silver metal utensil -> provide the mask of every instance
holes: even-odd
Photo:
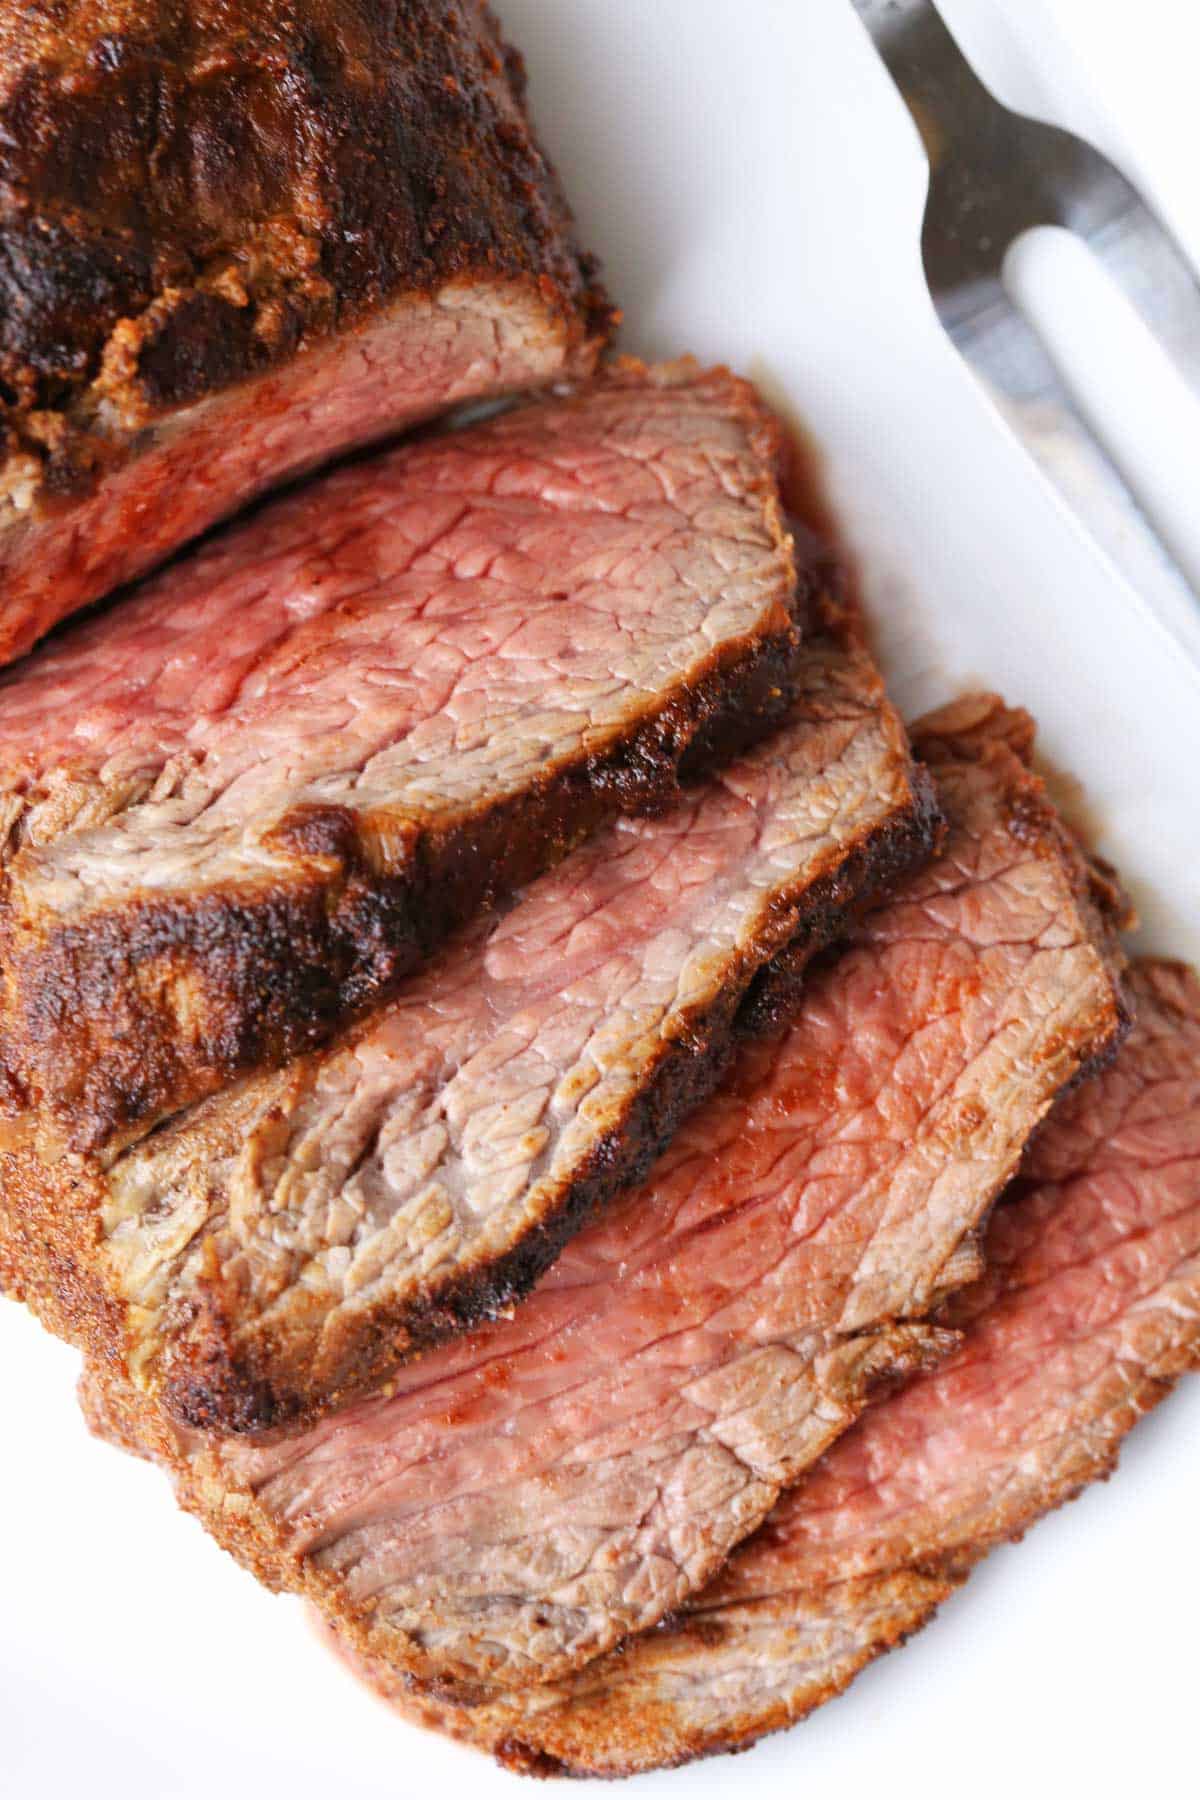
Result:
[[[1059,226],[1076,233],[1132,302],[1191,390],[1200,399],[1200,296],[1190,267],[1166,230],[1125,176],[1101,153],[1073,133],[1015,113],[999,102],[972,69],[931,0],[852,0],[916,124],[928,156],[930,179],[921,237],[924,270],[938,315],[950,337],[1069,504],[1176,635],[1200,661],[1200,519],[1192,530],[1189,507],[1155,506],[1155,493],[1132,472],[1139,499],[1118,469],[1123,453],[1110,431],[1102,448],[1043,342],[1014,302],[1004,276],[1011,248],[1034,227]],[[1200,438],[1191,464],[1200,466]]]

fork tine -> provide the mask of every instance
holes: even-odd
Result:
[[[954,344],[1008,428],[1045,475],[1077,529],[1085,530],[1131,586],[1135,600],[1175,637],[1200,668],[1200,614],[1193,592],[1110,457],[1093,434],[1062,381],[1041,339],[1002,288],[993,306],[953,333]]]
[[[1195,392],[1200,395],[1200,282],[1179,244],[1148,206],[1139,200],[1129,213],[1089,240],[1090,248],[1129,298]]]
[[[931,174],[920,239],[925,277],[942,325],[1075,514],[1082,517],[1160,619],[1200,664],[1200,611],[1177,561],[1172,560],[1117,468],[1122,433],[1110,433],[1114,456],[1098,443],[1055,369],[1046,348],[1005,290],[1004,265],[1007,252],[1037,226],[1062,226],[1084,241],[1130,300],[1192,391],[1200,397],[1200,295],[1192,269],[1173,239],[1120,170],[1091,145],[1061,128],[1011,112],[993,96],[967,62],[932,0],[852,0],[916,124],[927,151]],[[1193,545],[1189,507],[1179,505],[1178,471],[1153,460],[1143,421],[1139,452],[1131,465],[1145,489],[1148,507],[1178,527],[1173,542]],[[1054,445],[1037,423],[1055,420]],[[1154,366],[1170,389],[1170,373],[1158,359]],[[1111,428],[1112,407],[1102,414]]]

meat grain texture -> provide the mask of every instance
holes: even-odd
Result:
[[[460,401],[539,386],[590,370],[611,321],[590,265],[573,246],[567,209],[525,112],[523,66],[479,0],[73,0],[52,7],[3,2],[0,20],[0,662],[20,654],[65,615],[132,579],[268,486]]]
[[[784,731],[654,819],[625,820],[591,840],[513,903],[478,920],[390,1005],[329,1051],[244,1083],[191,1110],[111,1163],[76,1157],[51,1165],[29,1151],[8,1158],[0,1207],[0,1262],[54,1326],[125,1366],[184,1423],[228,1431],[259,1429],[313,1415],[388,1372],[415,1350],[505,1307],[528,1288],[576,1227],[623,1184],[642,1176],[680,1118],[723,1072],[741,1003],[760,969],[786,945],[800,961],[830,940],[859,906],[929,853],[938,824],[930,781],[914,767],[904,730],[849,622],[841,618],[802,653],[799,700]]]
[[[963,1335],[951,1359],[875,1407],[778,1506],[766,1525],[672,1623],[562,1683],[460,1709],[417,1694],[379,1662],[355,1664],[379,1689],[425,1722],[494,1752],[508,1765],[534,1774],[627,1775],[747,1746],[842,1692],[863,1667],[923,1626],[984,1555],[1113,1470],[1125,1435],[1200,1359],[1200,979],[1181,965],[1146,961],[1132,971],[1135,1029],[1112,1067],[1061,1102],[994,1216],[983,1247],[987,1273],[944,1308],[943,1324]]]
[[[480,905],[528,880],[615,813],[656,810],[673,794],[678,770],[697,771],[761,734],[787,711],[802,614],[834,577],[816,548],[800,571],[779,507],[779,428],[744,382],[685,363],[652,370],[628,363],[581,391],[518,409],[490,423],[358,463],[279,500],[145,585],[119,607],[72,630],[0,680],[0,1097],[11,1143],[30,1135],[47,1154],[119,1149],[159,1119],[250,1070],[284,1063],[384,996]]]
[[[185,1440],[101,1363],[94,1372],[111,1432],[171,1464],[182,1501],[267,1582],[305,1591],[353,1645],[402,1674],[481,1703],[494,1688],[552,1682],[683,1605],[861,1411],[873,1384],[945,1354],[947,1332],[920,1317],[979,1268],[971,1238],[1057,1093],[1116,1045],[1124,1027],[1116,950],[1087,868],[1033,777],[1003,739],[1026,732],[1023,719],[985,701],[940,719],[920,741],[937,774],[950,832],[942,855],[864,918],[844,955],[808,982],[798,1019],[746,1049],[723,1092],[685,1125],[646,1183],[576,1239],[518,1312],[404,1370],[381,1392],[303,1435],[265,1446]],[[786,954],[774,974],[788,993]]]

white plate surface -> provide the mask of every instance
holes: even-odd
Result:
[[[898,696],[912,709],[984,681],[1037,713],[1048,758],[1082,780],[1099,845],[1130,877],[1152,945],[1200,960],[1200,677],[1062,512],[939,336],[919,281],[916,242],[924,169],[909,126],[844,0],[500,0],[500,10],[530,59],[540,121],[628,318],[629,348],[728,360],[755,378],[822,443],[847,529],[863,560],[876,625]],[[396,1722],[328,1659],[291,1600],[270,1598],[172,1507],[160,1476],[88,1441],[72,1404],[76,1357],[12,1306],[0,1307],[5,1432],[0,1457],[0,1793],[16,1800],[264,1800],[366,1800],[394,1794],[512,1796],[533,1791],[478,1758]],[[639,1794],[867,1795],[1196,1793],[1194,1635],[1200,1579],[1193,1526],[1200,1500],[1200,1381],[1177,1395],[1132,1438],[1119,1476],[990,1561],[914,1645],[866,1674],[845,1699],[751,1755],[637,1782]],[[1142,174],[1192,245],[1200,245],[1193,92],[1199,29],[1180,0],[946,0],[948,9],[1006,92],[1087,126]]]

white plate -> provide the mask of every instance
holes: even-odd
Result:
[[[911,132],[844,0],[504,0],[499,8],[530,59],[539,114],[575,198],[585,239],[604,254],[634,349],[726,359],[760,380],[824,445],[837,498],[866,569],[876,623],[898,694],[913,708],[980,681],[1033,708],[1049,758],[1082,779],[1101,846],[1130,876],[1153,944],[1200,960],[1200,847],[1195,796],[1200,759],[1200,680],[1057,507],[939,337],[918,279],[916,240],[924,172]],[[401,1724],[354,1685],[314,1641],[294,1601],[270,1598],[172,1507],[160,1477],[87,1440],[71,1403],[76,1359],[12,1306],[0,1308],[5,1404],[0,1504],[6,1559],[0,1606],[0,1794],[35,1800],[201,1800],[365,1800],[396,1793],[511,1795],[529,1791],[479,1758]],[[1200,1492],[1200,1382],[1134,1434],[1119,1479],[1038,1528],[1022,1548],[997,1554],[914,1645],[863,1676],[847,1698],[739,1762],[720,1761],[637,1784],[640,1791],[715,1796],[749,1784],[760,1796],[918,1794],[1194,1791],[1194,1622],[1200,1593],[1193,1529]],[[1196,46],[1177,0],[1139,0],[1137,39],[1125,42],[1130,9],[1106,0],[1052,0],[1064,27],[1088,25],[1070,67],[1042,56],[1036,82],[1153,174],[1168,204],[1186,205],[1196,163],[1190,92]],[[958,0],[951,10],[1018,97],[1051,0]],[[1107,109],[1094,110],[1074,78],[1088,72],[1106,86]]]

